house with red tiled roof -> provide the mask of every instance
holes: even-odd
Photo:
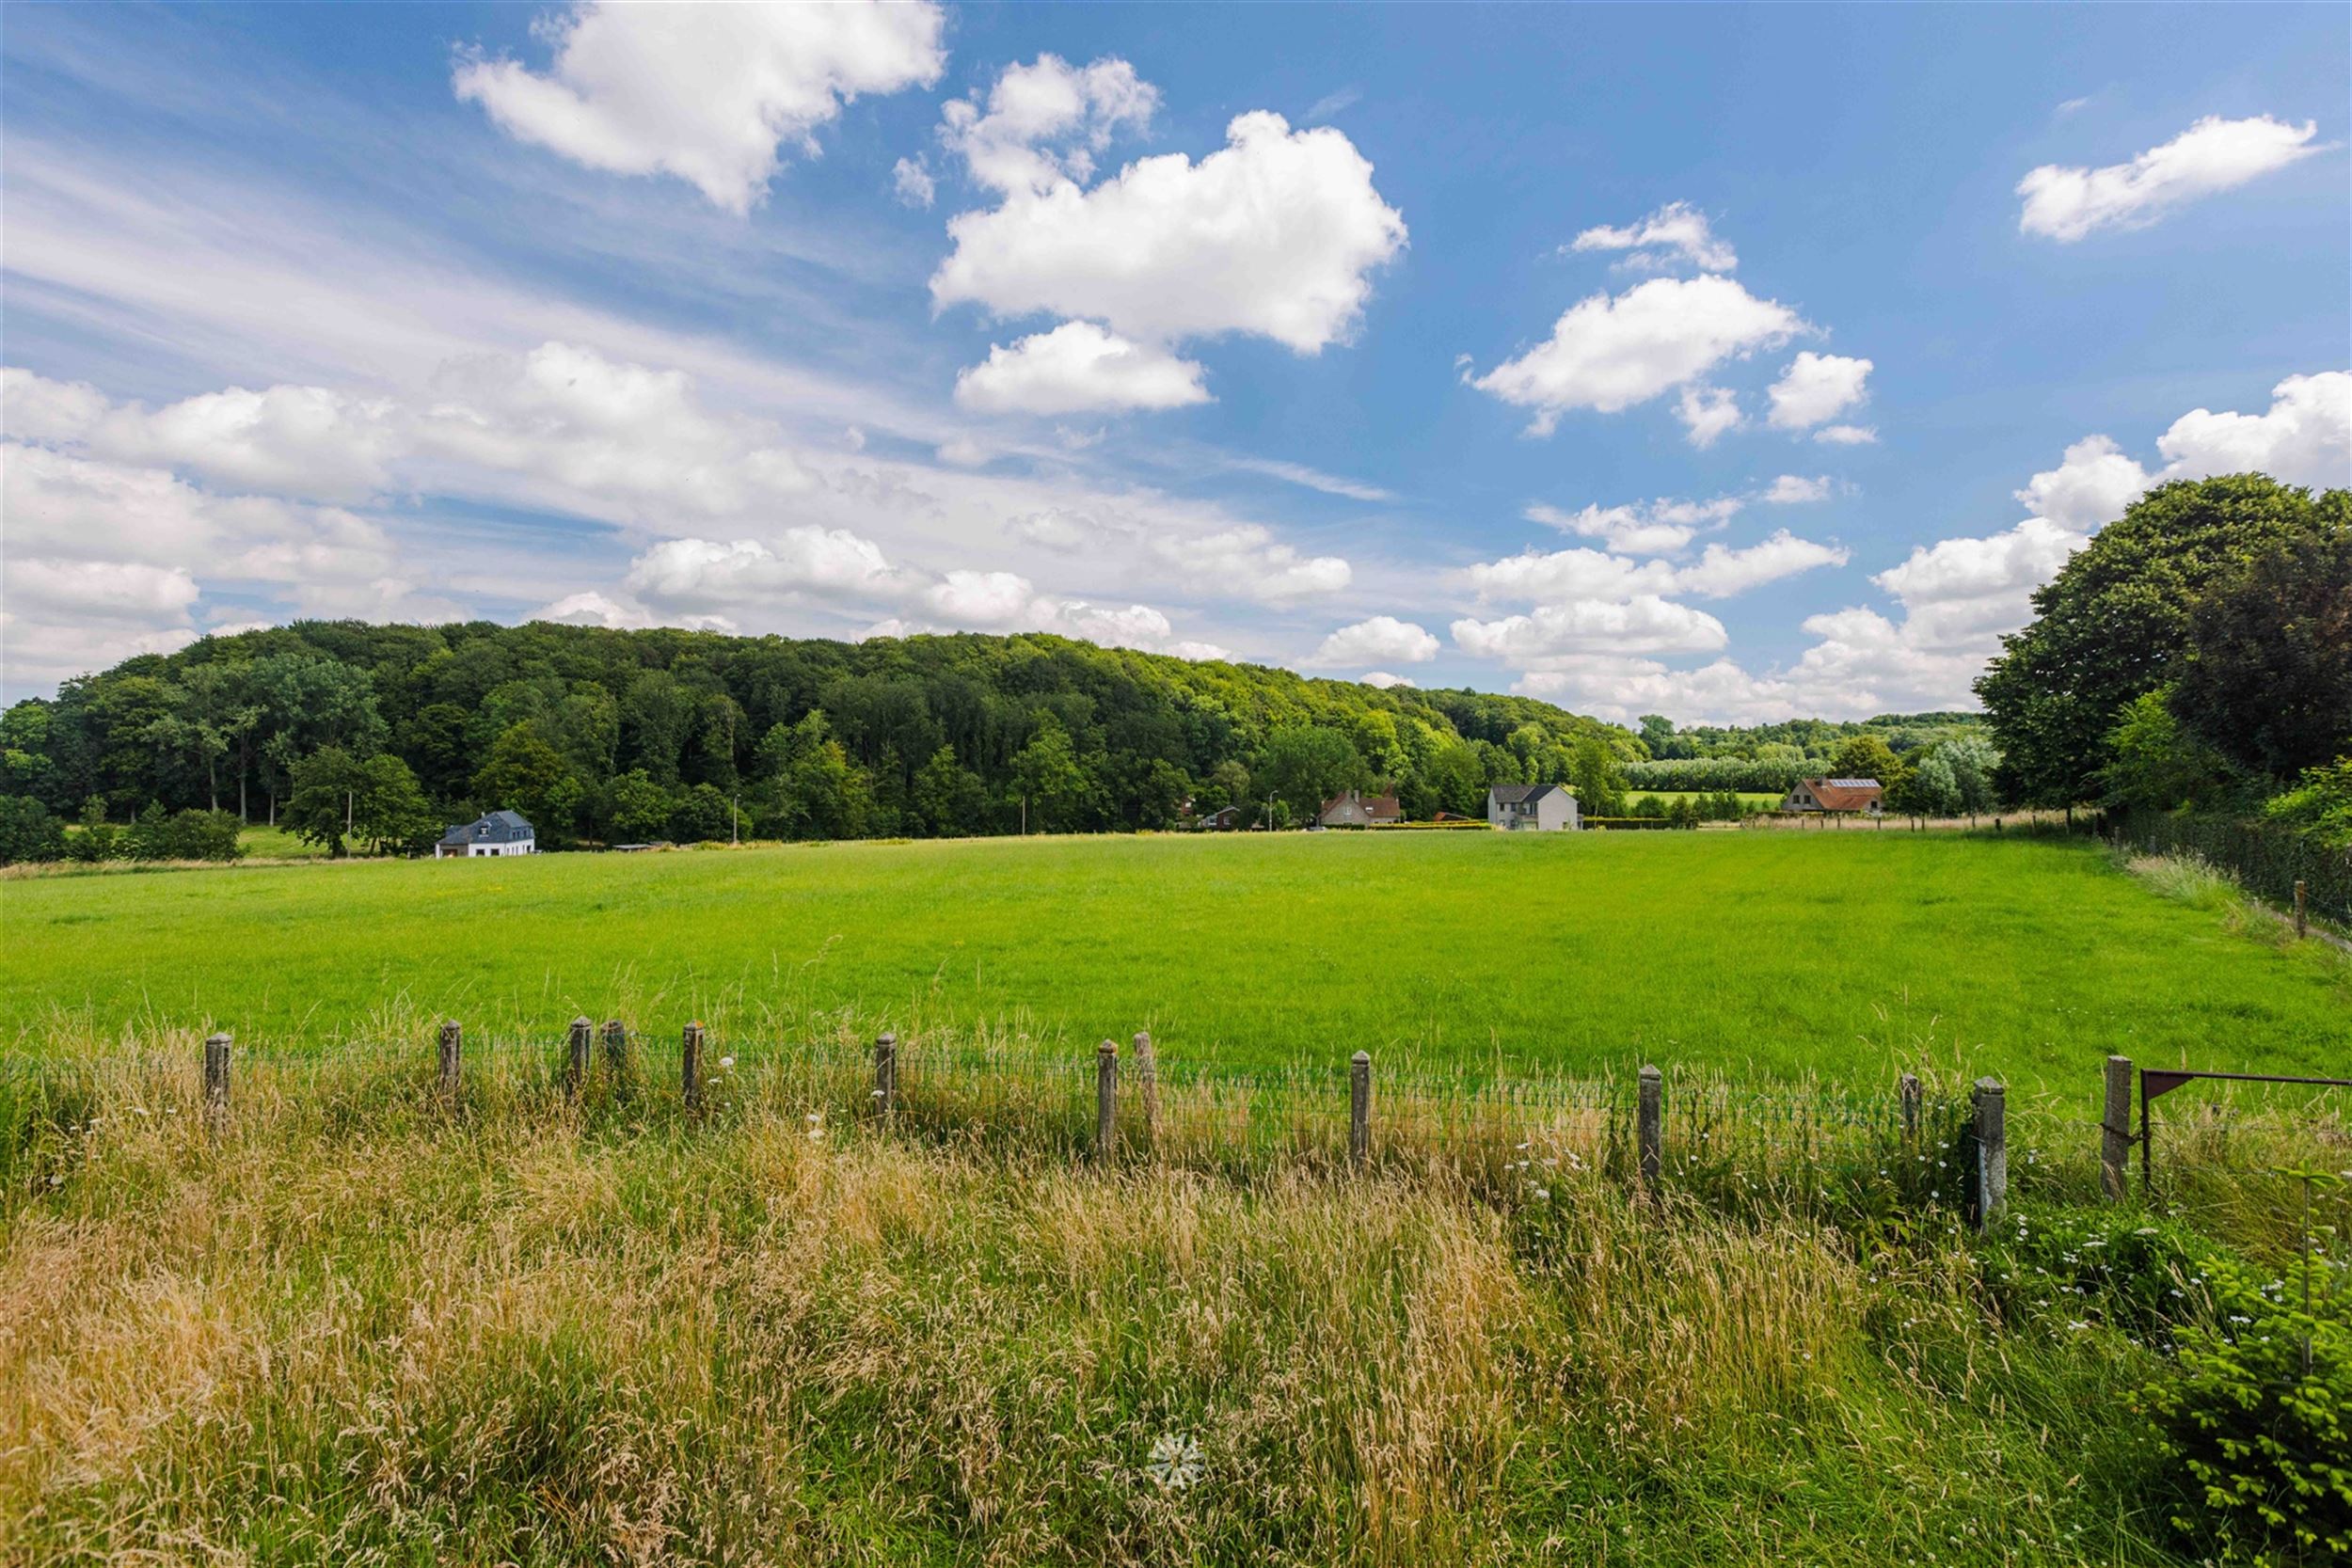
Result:
[[[1877,779],[1821,779],[1801,780],[1790,787],[1779,809],[1785,812],[1808,813],[1879,813],[1883,808],[1883,790]]]

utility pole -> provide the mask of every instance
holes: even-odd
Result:
[[[739,796],[730,796],[730,847],[739,847]]]

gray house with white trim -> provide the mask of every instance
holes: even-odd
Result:
[[[1581,825],[1577,798],[1565,784],[1508,784],[1490,787],[1487,813],[1490,826],[1506,831],[1577,831]]]
[[[535,853],[535,832],[531,822],[510,810],[498,810],[486,814],[469,824],[452,825],[435,847],[435,858],[472,858]]]

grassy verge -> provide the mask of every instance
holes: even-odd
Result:
[[[2067,1275],[2082,1235],[2173,1235],[2182,1222],[2152,1212],[2091,1210],[2084,1161],[2018,1157],[2019,1206],[1990,1243],[1938,1202],[1820,1208],[1669,1179],[1658,1207],[1638,1203],[1608,1161],[1527,1151],[1535,1170],[1502,1184],[1439,1161],[1386,1160],[1369,1175],[1278,1150],[1242,1171],[1128,1156],[1105,1168],[933,1113],[879,1132],[802,1081],[718,1072],[701,1119],[655,1084],[571,1104],[530,1070],[487,1068],[451,1110],[412,1069],[248,1063],[225,1128],[208,1138],[181,1041],[94,1067],[9,1132],[42,1146],[0,1209],[0,1560],[31,1563],[150,1557],[282,1562],[1419,1563],[1423,1562],[2169,1563],[2179,1485],[2132,1399],[2166,1367],[2162,1323],[2200,1311],[2203,1275],[2186,1243],[2094,1289]],[[2272,1262],[2285,1243],[2261,1227],[2215,1243]],[[2268,1130],[2308,1147],[2322,1132],[2301,1120]]]

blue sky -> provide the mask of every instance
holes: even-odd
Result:
[[[3,683],[13,697],[135,652],[296,614],[665,624],[849,637],[916,628],[1045,629],[1200,657],[1225,654],[1334,675],[1523,690],[1605,716],[1736,721],[1968,705],[1968,680],[2064,557],[2154,479],[2259,467],[2305,484],[2352,483],[2352,13],[2342,8],[11,8],[0,54]]]

